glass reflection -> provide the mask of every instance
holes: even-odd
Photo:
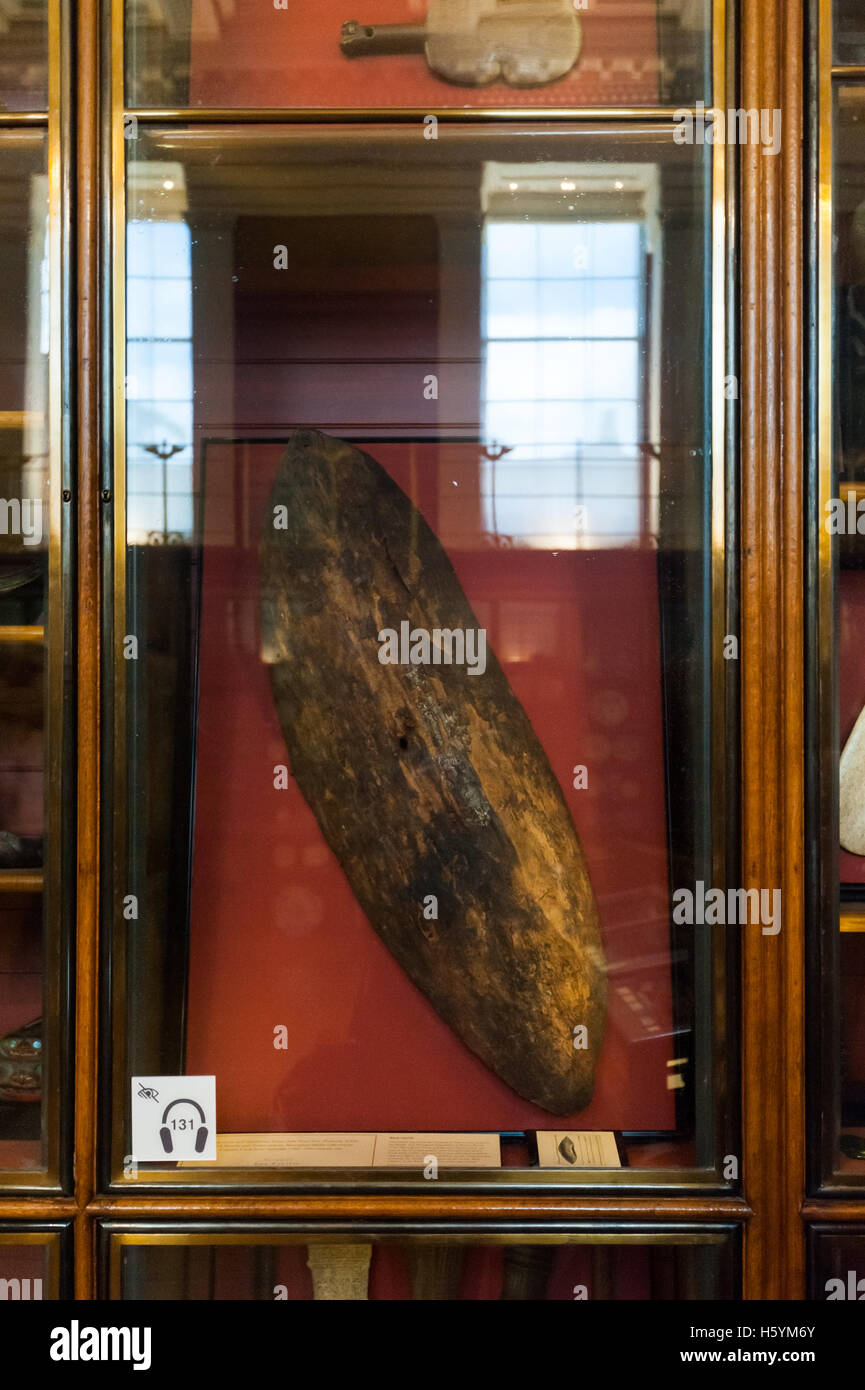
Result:
[[[599,544],[621,545],[639,539],[644,497],[639,435],[638,365],[645,349],[641,336],[646,289],[644,225],[637,222],[560,223],[487,217],[485,229],[485,468],[482,482],[488,531],[498,542],[554,548],[594,548]],[[514,167],[507,176],[508,190],[517,193],[531,171]],[[581,196],[580,215],[585,218],[591,201],[574,178],[567,181]],[[563,518],[570,518],[572,530],[561,531]]]
[[[0,1238],[0,1301],[28,1302],[45,1300],[57,1296],[51,1273],[51,1248],[48,1243],[51,1238],[42,1236],[36,1240],[18,1237],[19,1243],[6,1232]]]
[[[865,89],[847,84],[839,92],[836,127],[834,312],[836,394],[833,496],[845,502],[845,517],[853,506],[853,530],[837,537],[839,682],[836,693],[841,762],[839,848],[843,930],[839,940],[840,1052],[834,1064],[839,1068],[841,1135],[834,1137],[837,1170],[855,1180],[865,1174],[865,1018],[862,1007],[862,987],[865,964],[865,854],[855,823],[859,780],[855,768],[855,750],[865,704],[865,671],[860,650],[865,598],[862,543],[856,534],[855,507],[865,480],[865,416],[863,410],[865,335],[865,142],[862,137]]]
[[[47,538],[48,432],[48,188],[43,166],[43,138],[27,132],[0,132],[0,187],[4,193],[0,219],[0,273],[4,287],[4,313],[0,327],[0,561],[22,572],[0,586],[0,615],[6,594],[19,596],[27,581],[25,570],[44,550]]]
[[[127,408],[129,457],[128,530],[132,543],[144,543],[159,536],[165,543],[191,537],[192,438],[193,430],[191,238],[185,221],[163,222],[135,221],[129,224],[127,250]]]
[[[124,1075],[217,1074],[221,1131],[255,1152],[256,1135],[499,1131],[509,1166],[537,1163],[534,1131],[550,1127],[549,1112],[518,1095],[461,1043],[380,945],[297,785],[274,783],[286,754],[262,658],[260,549],[270,492],[293,431],[311,429],[366,450],[432,527],[550,762],[586,854],[610,963],[607,1031],[592,1104],[563,1127],[626,1130],[633,1165],[712,1163],[709,957],[696,973],[696,954],[711,947],[671,925],[670,887],[710,878],[712,825],[705,731],[709,707],[706,519],[708,506],[706,150],[677,146],[668,132],[610,139],[576,131],[449,127],[432,143],[397,129],[310,127],[296,133],[150,129],[136,142],[128,172],[128,631],[138,634],[140,660],[125,664],[131,793],[122,895],[133,893],[149,926],[125,942],[128,984]],[[286,1028],[285,1047],[247,1051],[270,1016]],[[419,1085],[419,1058],[435,1056],[435,1083]],[[256,872],[239,847],[255,844]]]
[[[48,307],[48,195],[43,136],[25,131],[0,132],[0,258],[4,311],[0,324],[0,1170],[39,1169],[42,1161],[42,1014],[43,986],[42,900],[37,890],[45,857],[44,640],[47,594],[49,452],[48,407],[49,312]],[[20,31],[20,7],[14,5],[8,17],[9,33]]]
[[[840,64],[862,64],[865,60],[865,19],[860,0],[833,0],[834,61]]]
[[[48,105],[48,0],[3,0],[0,10],[0,112],[44,112]]]
[[[162,1245],[155,1233],[150,1244],[114,1245],[113,1258],[121,1264],[121,1296],[126,1300],[407,1301],[682,1301],[736,1297],[735,1238],[726,1233],[680,1243],[630,1245],[569,1243],[566,1235],[549,1244],[474,1240],[448,1243],[383,1241],[372,1237],[304,1244],[297,1237],[245,1245],[237,1241]]]

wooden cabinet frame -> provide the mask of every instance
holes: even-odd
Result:
[[[805,392],[805,272],[810,238],[806,111],[809,78],[806,0],[743,0],[715,51],[716,91],[722,91],[725,64],[737,75],[737,106],[783,111],[781,154],[767,159],[759,146],[745,146],[727,161],[728,213],[716,197],[715,234],[734,237],[739,267],[727,286],[738,322],[738,398],[728,409],[729,439],[738,470],[741,744],[741,886],[781,886],[784,906],[783,930],[774,938],[746,928],[741,937],[742,1197],[579,1195],[331,1198],[181,1194],[150,1198],[100,1194],[97,1162],[99,1049],[100,791],[111,747],[102,717],[102,603],[112,584],[110,534],[112,495],[111,378],[106,368],[112,330],[110,287],[103,272],[112,253],[111,181],[123,152],[123,126],[111,100],[123,75],[110,39],[122,37],[122,4],[78,0],[70,54],[75,85],[72,180],[75,290],[72,315],[77,351],[73,457],[77,459],[78,724],[74,1187],[67,1197],[0,1200],[2,1219],[75,1221],[75,1297],[96,1296],[96,1219],[242,1220],[414,1220],[535,1221],[740,1223],[744,1229],[744,1298],[804,1298],[805,1088],[804,577],[807,551]],[[230,121],[292,118],[291,112],[222,113]],[[724,411],[715,407],[714,428],[724,434]],[[621,112],[559,113],[596,119]],[[191,112],[186,119],[214,119],[214,113]]]

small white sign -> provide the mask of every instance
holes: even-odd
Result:
[[[215,1076],[132,1077],[132,1154],[139,1163],[160,1162],[178,1162],[184,1160],[213,1161],[217,1160]]]
[[[538,1131],[536,1135],[538,1149],[539,1167],[615,1168],[622,1167],[614,1132],[552,1132]]]

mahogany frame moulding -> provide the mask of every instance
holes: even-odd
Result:
[[[801,0],[767,0],[742,6],[740,105],[784,109],[782,154],[777,161],[745,149],[741,158],[741,516],[743,784],[742,788],[743,886],[783,885],[786,927],[777,938],[744,937],[742,972],[744,1200],[674,1196],[643,1199],[579,1196],[511,1197],[291,1199],[190,1194],[151,1199],[96,1196],[98,864],[99,860],[101,568],[104,559],[110,586],[110,549],[101,554],[103,524],[111,502],[110,394],[102,374],[110,321],[100,275],[101,255],[110,253],[110,140],[99,140],[111,127],[110,83],[96,82],[98,43],[110,69],[110,31],[99,37],[100,8],[95,0],[80,0],[77,9],[77,188],[78,482],[78,648],[79,722],[77,1023],[74,1199],[0,1200],[1,1216],[32,1221],[74,1215],[76,1227],[75,1291],[78,1299],[95,1296],[94,1217],[101,1215],[217,1220],[242,1211],[260,1222],[283,1216],[346,1219],[363,1216],[571,1218],[607,1222],[636,1217],[696,1221],[751,1218],[746,1227],[744,1290],[746,1298],[801,1298],[804,1293],[804,1254],[800,1210],[804,1182],[802,821],[800,808],[804,767],[801,697],[803,626],[801,591],[804,504],[801,459],[803,404],[801,349],[803,215],[801,154],[804,76],[803,19]]]

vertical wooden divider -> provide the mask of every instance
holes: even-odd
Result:
[[[804,1036],[804,638],[805,494],[803,349],[804,133],[805,62],[802,0],[748,0],[741,6],[742,34],[739,107],[782,112],[782,151],[775,157],[753,143],[741,149],[741,625],[743,886],[782,890],[782,932],[764,937],[758,927],[745,927],[742,934],[743,1114],[743,1173],[745,1194],[756,1214],[746,1230],[744,1292],[746,1299],[804,1298],[804,1245],[800,1213],[805,1179]]]

